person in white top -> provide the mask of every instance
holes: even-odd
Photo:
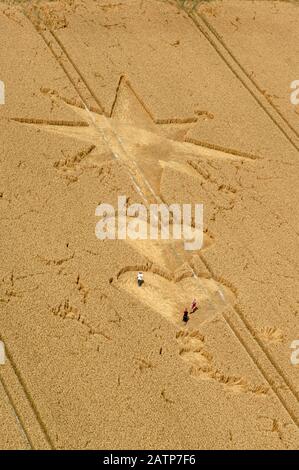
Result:
[[[143,273],[142,272],[138,272],[137,277],[138,286],[141,287],[144,282],[143,275]]]

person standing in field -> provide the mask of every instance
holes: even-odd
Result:
[[[137,277],[138,286],[141,287],[144,282],[143,275],[143,273],[142,272],[138,272]]]
[[[183,316],[183,321],[186,325],[189,320],[189,314],[187,308],[185,308]]]
[[[194,298],[191,305],[190,309],[191,313],[193,313],[198,309],[197,304],[197,302],[195,298]]]

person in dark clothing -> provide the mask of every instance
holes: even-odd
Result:
[[[183,322],[186,323],[189,321],[189,316],[187,308],[185,308],[183,316]]]

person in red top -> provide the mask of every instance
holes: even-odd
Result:
[[[193,313],[198,309],[197,304],[197,302],[195,298],[194,298],[192,302],[191,307],[190,306],[191,313]]]

